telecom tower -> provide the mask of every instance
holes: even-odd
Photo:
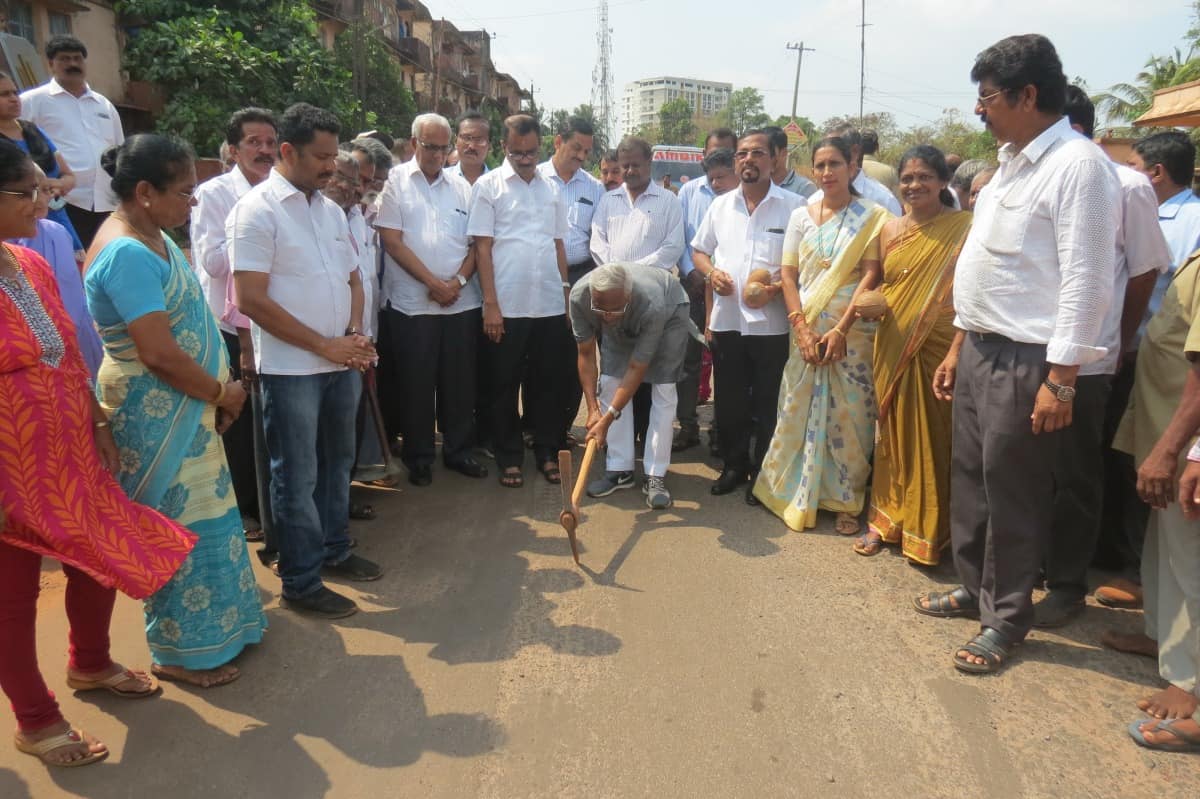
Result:
[[[599,17],[599,27],[597,35],[598,55],[592,78],[593,82],[591,101],[597,126],[612,147],[616,119],[613,104],[612,53],[611,32],[608,14],[608,0],[601,0],[598,7]]]

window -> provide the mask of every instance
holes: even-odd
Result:
[[[9,33],[26,39],[31,43],[36,43],[31,5],[19,2],[10,4],[9,13]]]
[[[72,31],[71,25],[72,21],[71,15],[59,13],[52,12],[48,13],[49,31],[50,36],[61,35],[70,35]]]

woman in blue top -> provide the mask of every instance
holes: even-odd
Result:
[[[20,119],[21,103],[17,86],[9,74],[0,70],[0,135],[10,140],[27,153],[46,175],[51,196],[58,208],[51,207],[46,218],[58,223],[67,229],[71,237],[75,252],[82,258],[83,245],[69,219],[62,201],[75,186],[75,178],[66,162],[50,139],[34,123]]]

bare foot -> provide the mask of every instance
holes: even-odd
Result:
[[[48,765],[66,765],[98,755],[107,755],[108,749],[104,744],[94,737],[80,731],[73,731],[66,720],[34,732],[17,732],[16,737],[18,743],[33,744],[66,733],[72,733],[72,737],[78,739],[78,742],[57,747],[38,757]]]
[[[1183,718],[1173,722],[1171,727],[1179,733],[1175,734],[1170,730],[1155,730],[1158,720],[1150,720],[1141,725],[1142,734],[1148,743],[1168,749],[1175,748],[1183,749],[1189,743],[1184,736],[1200,740],[1200,724],[1191,718]]]
[[[240,676],[240,672],[235,666],[228,664],[212,669],[204,670],[193,670],[175,666],[156,665],[152,666],[152,672],[161,679],[183,683],[206,689],[225,685],[234,681]]]
[[[1198,701],[1194,695],[1175,686],[1171,685],[1162,691],[1137,702],[1138,708],[1157,719],[1164,719],[1189,718],[1197,711]]]
[[[1103,645],[1114,650],[1127,653],[1140,655],[1154,659],[1158,658],[1158,648],[1155,640],[1141,633],[1122,633],[1110,630],[1103,633],[1100,640]]]

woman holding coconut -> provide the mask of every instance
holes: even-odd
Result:
[[[891,216],[883,207],[857,196],[851,186],[853,160],[849,146],[840,137],[826,137],[813,150],[813,171],[823,193],[820,201],[792,213],[784,242],[782,290],[792,333],[792,345],[779,394],[777,425],[754,488],[754,497],[796,531],[816,526],[818,508],[837,513],[837,532],[848,535],[858,534],[874,438],[875,390],[871,367],[875,326],[869,319],[883,312],[876,302],[855,304],[880,283],[879,233]]]

